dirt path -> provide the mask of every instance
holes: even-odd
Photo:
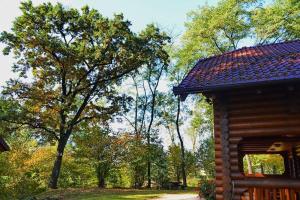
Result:
[[[162,196],[159,198],[153,200],[200,200],[200,199],[197,194],[167,194]]]

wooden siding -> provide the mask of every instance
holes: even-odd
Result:
[[[260,88],[252,88],[227,92],[223,92],[221,96],[226,95],[227,97],[227,102],[229,138],[228,137],[229,143],[230,178],[233,184],[238,181],[245,179],[244,175],[241,173],[242,163],[238,150],[238,145],[243,138],[248,137],[253,137],[286,136],[290,137],[295,136],[300,136],[300,84],[298,83],[293,85],[285,85]],[[213,102],[214,106],[214,123],[215,145],[216,180],[216,200],[224,200],[224,190],[227,178],[225,176],[223,167],[224,165],[223,152],[221,139],[222,137],[221,123],[222,109],[222,100],[219,94],[216,94]],[[247,188],[239,186],[235,186],[233,199],[240,200],[242,195]]]

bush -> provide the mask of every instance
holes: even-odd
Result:
[[[200,188],[199,195],[207,200],[215,200],[215,184],[214,180],[202,180],[200,184]]]

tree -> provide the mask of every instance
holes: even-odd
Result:
[[[146,59],[145,73],[143,74],[147,84],[150,91],[150,107],[149,105],[150,112],[149,121],[146,132],[147,146],[149,157],[148,155],[147,170],[148,181],[147,186],[149,189],[151,186],[151,161],[150,157],[151,151],[151,135],[152,127],[155,116],[156,103],[156,99],[158,91],[158,86],[165,70],[166,70],[169,63],[169,56],[167,52],[164,48],[169,42],[170,38],[165,33],[161,33],[159,29],[153,25],[149,25],[145,31],[141,33],[141,37],[150,42],[148,43],[146,47],[149,51],[148,53],[148,57],[144,58]]]
[[[21,108],[18,114],[6,121],[28,127],[37,135],[47,140],[57,140],[57,154],[54,164],[49,184],[49,188],[56,188],[65,147],[70,137],[81,123],[91,119],[108,118],[121,109],[126,98],[118,95],[115,90],[115,85],[119,85],[123,77],[143,64],[142,57],[147,49],[143,48],[151,37],[141,39],[129,30],[130,23],[124,20],[122,15],[115,15],[113,19],[109,19],[102,16],[96,10],[83,7],[81,11],[74,9],[68,9],[59,4],[54,5],[47,3],[37,6],[33,6],[32,1],[21,3],[22,15],[16,18],[11,32],[2,32],[0,39],[6,46],[3,52],[6,55],[10,53],[14,53],[16,61],[13,67],[14,72],[18,73],[18,79],[10,80],[3,93],[7,99],[14,99],[18,101]]]
[[[168,168],[169,175],[171,179],[176,179],[177,182],[180,182],[181,172],[181,151],[179,146],[177,145],[170,145],[168,151],[168,160],[169,166],[168,164],[169,170]]]
[[[87,158],[88,162],[95,170],[97,176],[99,188],[105,188],[106,184],[106,180],[109,175],[111,169],[115,169],[120,165],[123,160],[122,158],[124,157],[125,151],[124,145],[127,141],[120,137],[109,134],[111,132],[109,128],[104,125],[94,122],[92,126],[90,122],[84,126],[80,134],[77,134],[74,139],[76,146],[76,156],[83,158]]]
[[[176,128],[177,137],[178,137],[180,143],[181,157],[181,173],[183,181],[183,187],[185,188],[187,187],[186,166],[186,160],[184,144],[183,138],[180,131],[180,126],[183,124],[181,115],[183,110],[187,110],[182,108],[181,100],[179,96],[174,98],[173,95],[168,97],[167,97],[169,104],[170,110],[168,110],[168,115],[164,118],[170,123],[174,123]],[[171,50],[170,52],[173,58],[175,58],[175,59],[177,63],[174,65],[172,67],[169,71],[169,82],[170,80],[172,86],[178,85],[183,78],[185,77],[188,72],[191,66],[187,66],[186,68],[181,65],[178,53]]]
[[[251,20],[254,30],[257,43],[263,44],[266,43],[273,43],[279,41],[289,40],[296,39],[300,38],[300,2],[296,0],[275,0],[273,4],[268,5],[264,7],[259,7],[252,11]]]
[[[189,13],[189,20],[186,24],[187,31],[183,34],[182,41],[183,46],[179,52],[180,56],[180,62],[182,65],[193,64],[200,58],[222,53],[227,51],[236,49],[241,41],[249,36],[251,32],[250,12],[252,6],[259,2],[256,0],[243,0],[239,1],[233,0],[222,0],[215,6],[207,6],[201,7]]]
[[[204,172],[206,176],[210,178],[214,178],[215,176],[215,161],[214,142],[213,138],[209,137],[203,138],[205,139],[200,140],[200,144],[197,152],[196,153],[197,163],[201,170]]]
[[[128,152],[126,156],[126,160],[129,165],[132,182],[131,184],[134,188],[139,189],[143,186],[146,177],[147,171],[147,162],[148,158],[147,145],[143,142],[143,138],[138,138],[134,137],[129,140],[128,145]]]

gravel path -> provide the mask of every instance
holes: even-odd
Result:
[[[166,194],[168,195],[164,195],[159,198],[153,200],[200,200],[200,199],[197,194]]]

